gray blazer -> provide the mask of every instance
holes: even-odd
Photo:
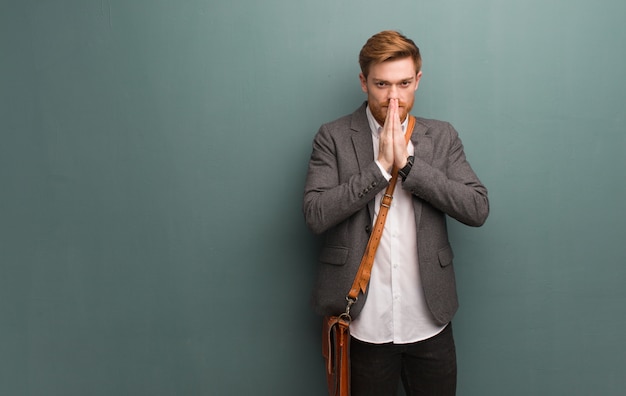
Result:
[[[334,315],[344,312],[346,305],[345,298],[351,286],[371,232],[375,197],[388,183],[375,163],[371,133],[366,114],[366,102],[352,114],[321,126],[314,139],[304,191],[303,210],[307,225],[315,234],[323,234],[323,242],[319,260],[319,271],[312,298],[314,309],[319,315]],[[435,319],[440,325],[450,322],[458,307],[452,250],[447,236],[446,215],[470,226],[481,226],[488,216],[489,206],[487,191],[466,160],[462,143],[453,127],[447,122],[418,118],[411,139],[415,147],[415,162],[406,180],[398,185],[412,193],[417,230],[419,268],[427,304]],[[351,310],[353,318],[359,313],[367,296],[360,297]]]

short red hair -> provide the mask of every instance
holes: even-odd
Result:
[[[386,30],[376,34],[367,41],[361,50],[359,56],[359,63],[364,77],[367,78],[369,71],[371,65],[385,62],[386,61],[407,58],[411,58],[415,65],[416,73],[420,71],[421,67],[421,58],[419,49],[413,41],[397,31]]]

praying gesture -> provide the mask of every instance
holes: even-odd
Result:
[[[407,145],[402,128],[399,112],[398,103],[398,99],[390,99],[385,122],[380,135],[378,162],[389,172],[394,164],[398,169],[403,168],[406,164],[408,156]]]

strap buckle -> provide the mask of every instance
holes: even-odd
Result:
[[[385,193],[381,201],[381,206],[388,208],[390,208],[391,202],[393,198],[393,196],[389,194]]]
[[[344,313],[339,316],[344,317],[351,321],[350,310],[352,305],[358,301],[358,297],[353,299],[347,296],[346,297],[347,305]]]

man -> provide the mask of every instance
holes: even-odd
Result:
[[[306,180],[303,209],[307,225],[313,232],[324,235],[318,276],[313,295],[314,308],[320,315],[336,315],[345,311],[346,299],[362,257],[380,205],[381,197],[390,179],[393,165],[401,170],[379,247],[376,253],[368,289],[351,308],[351,395],[395,395],[400,378],[407,395],[454,395],[456,387],[456,354],[450,321],[458,308],[452,253],[446,229],[446,215],[470,226],[481,226],[486,220],[489,210],[487,191],[467,162],[461,141],[453,127],[446,122],[417,118],[409,144],[405,143],[404,132],[422,75],[419,49],[412,40],[395,31],[383,31],[370,38],[360,52],[360,84],[368,100],[353,113],[321,126],[315,137]]]

